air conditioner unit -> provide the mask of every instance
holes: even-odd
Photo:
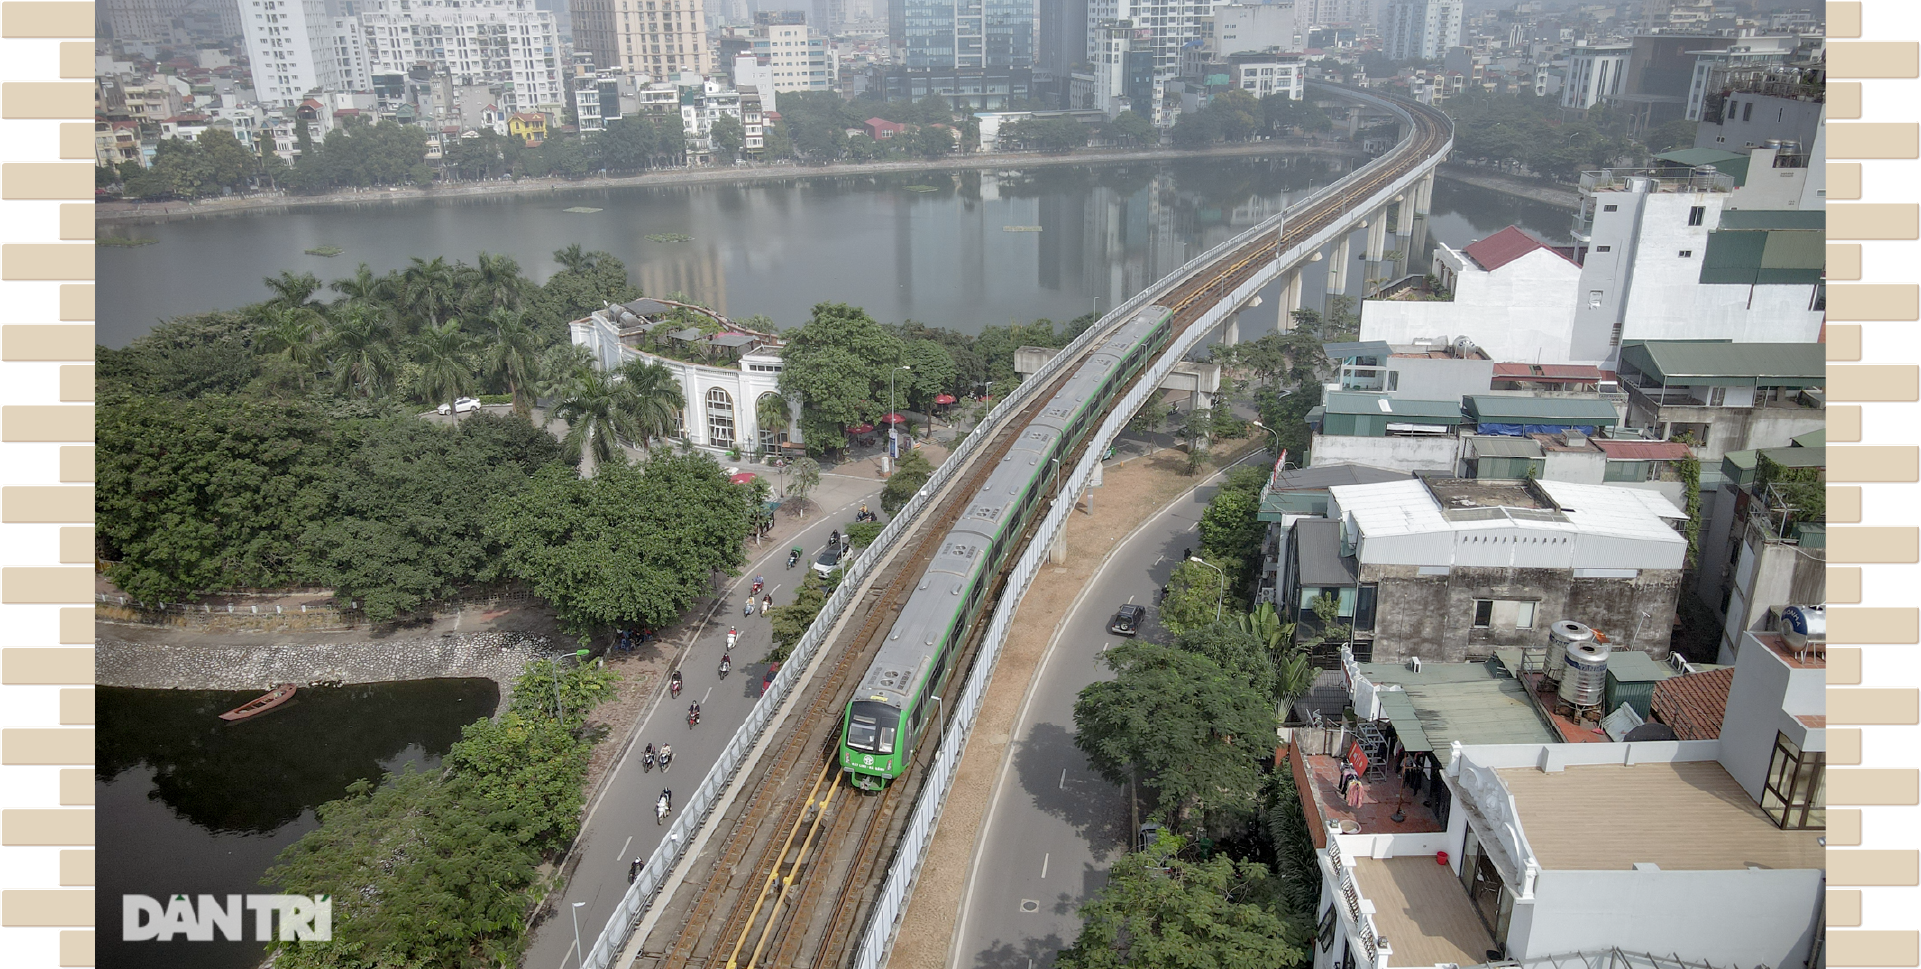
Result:
[[[1422,660],[1418,657],[1411,657],[1407,662],[1407,668],[1411,671],[1416,672],[1420,672],[1422,668]]]

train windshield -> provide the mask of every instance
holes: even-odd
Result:
[[[852,704],[847,739],[848,747],[880,754],[889,754],[893,752],[899,719],[899,710],[886,704],[863,701]]]

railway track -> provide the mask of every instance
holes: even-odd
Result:
[[[740,799],[719,822],[728,833],[716,854],[694,860],[708,869],[689,878],[705,882],[692,899],[674,899],[643,946],[636,964],[664,969],[837,968],[851,949],[905,822],[939,741],[920,744],[912,769],[879,794],[861,793],[844,780],[834,760],[840,713],[944,537],[967,507],[957,497],[977,492],[1021,432],[1073,372],[1070,365],[1018,415],[1010,416],[970,472],[949,482],[945,501],[916,529],[913,547],[894,554],[891,582],[864,595],[850,614],[859,627],[837,639],[816,674],[804,711],[772,756],[764,757],[746,783],[753,796]],[[1405,104],[1413,118],[1411,134],[1395,149],[1402,158],[1284,222],[1278,234],[1252,241],[1171,287],[1157,303],[1173,308],[1176,334],[1194,325],[1214,302],[1281,254],[1332,225],[1356,204],[1403,176],[1447,141],[1446,119],[1425,106]],[[957,668],[971,667],[985,623],[979,623]],[[997,602],[1005,586],[1002,572],[989,602]],[[1036,528],[1045,515],[1036,511],[1028,528]]]

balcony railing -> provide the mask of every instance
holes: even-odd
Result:
[[[1663,193],[1698,192],[1732,192],[1735,186],[1733,177],[1707,166],[1695,167],[1673,166],[1656,168],[1612,169],[1583,172],[1579,181],[1579,189],[1584,194],[1612,191],[1625,191]]]

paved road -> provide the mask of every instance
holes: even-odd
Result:
[[[1187,547],[1199,547],[1197,522],[1221,480],[1217,475],[1196,491],[1165,508],[1121,544],[1091,581],[1047,654],[1014,725],[1008,755],[991,796],[956,927],[950,962],[953,969],[1040,969],[1053,964],[1057,950],[1073,944],[1081,928],[1078,910],[1104,883],[1108,866],[1125,850],[1132,821],[1126,793],[1095,774],[1073,742],[1073,704],[1082,687],[1113,675],[1098,663],[1101,652],[1122,639],[1105,631],[1115,608],[1126,602],[1150,604],[1150,617],[1141,637],[1164,642],[1169,638],[1158,622],[1157,597]]]
[[[640,725],[638,738],[618,763],[599,801],[590,810],[575,848],[564,896],[550,903],[552,910],[536,928],[522,964],[527,969],[574,969],[579,963],[570,908],[577,901],[580,944],[590,949],[628,887],[627,872],[633,858],[650,856],[667,829],[654,817],[654,803],[663,788],[674,788],[677,810],[712,767],[757,700],[765,665],[757,662],[771,647],[770,627],[759,611],[743,618],[741,607],[755,575],[763,576],[777,606],[789,604],[813,558],[826,546],[830,532],[847,524],[863,501],[878,511],[879,480],[826,474],[813,500],[821,510],[809,515],[809,526],[792,539],[755,549],[750,542],[748,565],[743,576],[729,586],[724,607],[694,629],[680,657],[684,692],[676,701],[662,688]],[[675,757],[670,771],[645,770],[640,759],[647,743],[673,745]],[[723,682],[717,671],[730,625],[742,633],[733,651],[733,669]],[[797,544],[809,553],[792,571],[785,568],[786,552]],[[691,730],[686,722],[688,702],[701,701],[702,723]]]

